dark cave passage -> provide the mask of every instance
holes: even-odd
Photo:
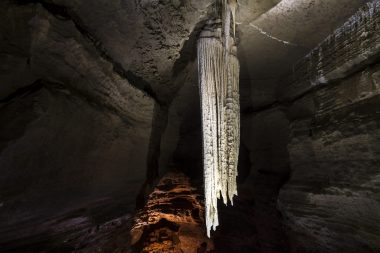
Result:
[[[380,63],[380,0],[273,0],[269,1],[243,0],[138,0],[134,1],[98,0],[90,1],[36,0],[32,1],[6,0],[0,3],[0,184],[0,253],[91,253],[95,252],[114,253],[231,253],[380,253]],[[233,156],[234,132],[238,134],[237,195],[227,207],[220,198],[217,203],[219,226],[207,237],[207,192],[218,191],[211,182],[222,185],[223,162]],[[209,115],[239,116],[239,127],[223,128],[224,120],[206,121],[204,112],[211,108]],[[231,91],[220,92],[216,87],[229,87],[236,74],[230,65],[238,61],[239,98]],[[214,84],[216,104],[202,102],[202,82]],[[215,123],[219,132],[213,136],[218,152],[206,153],[207,137]],[[236,23],[226,24],[225,6],[231,8],[236,5]],[[206,177],[210,157],[218,157],[214,177]],[[205,39],[204,45],[214,45],[209,50],[199,51],[200,38]],[[202,67],[212,73],[203,81]]]

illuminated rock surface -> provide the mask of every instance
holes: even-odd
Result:
[[[136,215],[133,227],[131,231],[132,244],[138,252],[161,252],[186,253],[211,252],[214,248],[212,240],[207,238],[205,232],[203,197],[198,190],[190,185],[189,178],[183,174],[178,172],[173,172],[165,175],[155,187],[152,193],[149,195],[147,203],[143,209]]]

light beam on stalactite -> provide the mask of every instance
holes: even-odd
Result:
[[[205,186],[205,203],[207,234],[209,237],[211,228],[215,230],[219,223],[218,219],[217,200],[222,196],[223,201],[226,205],[229,199],[233,204],[233,196],[237,194],[236,178],[240,139],[240,116],[239,93],[239,64],[236,54],[236,49],[233,39],[226,35],[222,38],[222,30],[220,26],[216,20],[213,24],[211,21],[202,33],[198,41],[198,68],[202,116],[203,140],[204,176]],[[222,16],[230,18],[236,14],[230,15],[225,14]],[[225,25],[230,25],[230,21],[222,23]],[[223,32],[231,30],[224,27]]]

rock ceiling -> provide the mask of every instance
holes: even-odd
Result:
[[[8,63],[9,68],[19,68],[22,78],[8,75],[7,69],[1,69],[1,78],[3,82],[1,98],[5,97],[21,86],[25,86],[42,77],[31,71],[28,65],[32,65],[32,69],[41,69],[41,65],[49,65],[57,57],[64,58],[63,64],[81,65],[77,57],[85,57],[78,51],[85,50],[91,57],[85,61],[95,61],[97,66],[101,63],[107,65],[104,75],[96,76],[97,71],[84,70],[78,75],[108,80],[95,84],[107,87],[105,90],[119,89],[125,84],[115,79],[125,79],[133,86],[147,94],[160,104],[169,104],[184,80],[177,78],[179,72],[185,68],[187,64],[195,59],[195,42],[200,29],[207,18],[207,14],[211,7],[211,0],[99,0],[90,2],[81,0],[42,0],[28,1],[19,0],[15,1],[2,1],[1,14],[7,21],[1,25],[2,35],[1,45],[7,53],[2,53],[1,58]],[[241,0],[239,4],[238,17],[239,56],[242,63],[242,78],[249,80],[258,80],[277,79],[289,73],[294,62],[304,55],[337,27],[348,17],[354,13],[358,7],[366,1],[362,0],[264,0]],[[55,33],[52,39],[56,44],[41,44],[44,50],[34,51],[33,43],[42,36],[51,36]],[[57,47],[57,43],[62,46],[61,55],[48,47]],[[63,76],[54,76],[54,81],[65,82]],[[111,82],[116,82],[115,87],[108,87]],[[38,62],[32,59],[45,59]],[[40,72],[46,72],[46,66]],[[118,104],[116,110],[122,110]],[[95,65],[88,68],[94,70]],[[83,86],[82,91],[89,88]],[[101,96],[97,93],[93,98]],[[116,75],[109,81],[110,76]],[[113,101],[118,99],[115,95]]]

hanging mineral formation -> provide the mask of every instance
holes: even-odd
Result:
[[[228,0],[228,6],[224,5],[223,15],[224,21],[216,20],[208,22],[198,41],[198,68],[202,116],[203,140],[204,177],[205,185],[205,200],[207,235],[210,236],[210,231],[212,227],[214,231],[218,225],[218,220],[217,199],[221,197],[226,205],[229,199],[232,205],[234,195],[237,195],[236,177],[240,138],[240,117],[239,94],[239,63],[236,56],[236,47],[234,44],[234,37],[230,37],[231,15],[234,21],[236,7],[229,4],[236,1]],[[224,36],[222,36],[222,25],[223,27]],[[222,0],[227,5],[226,0]]]

